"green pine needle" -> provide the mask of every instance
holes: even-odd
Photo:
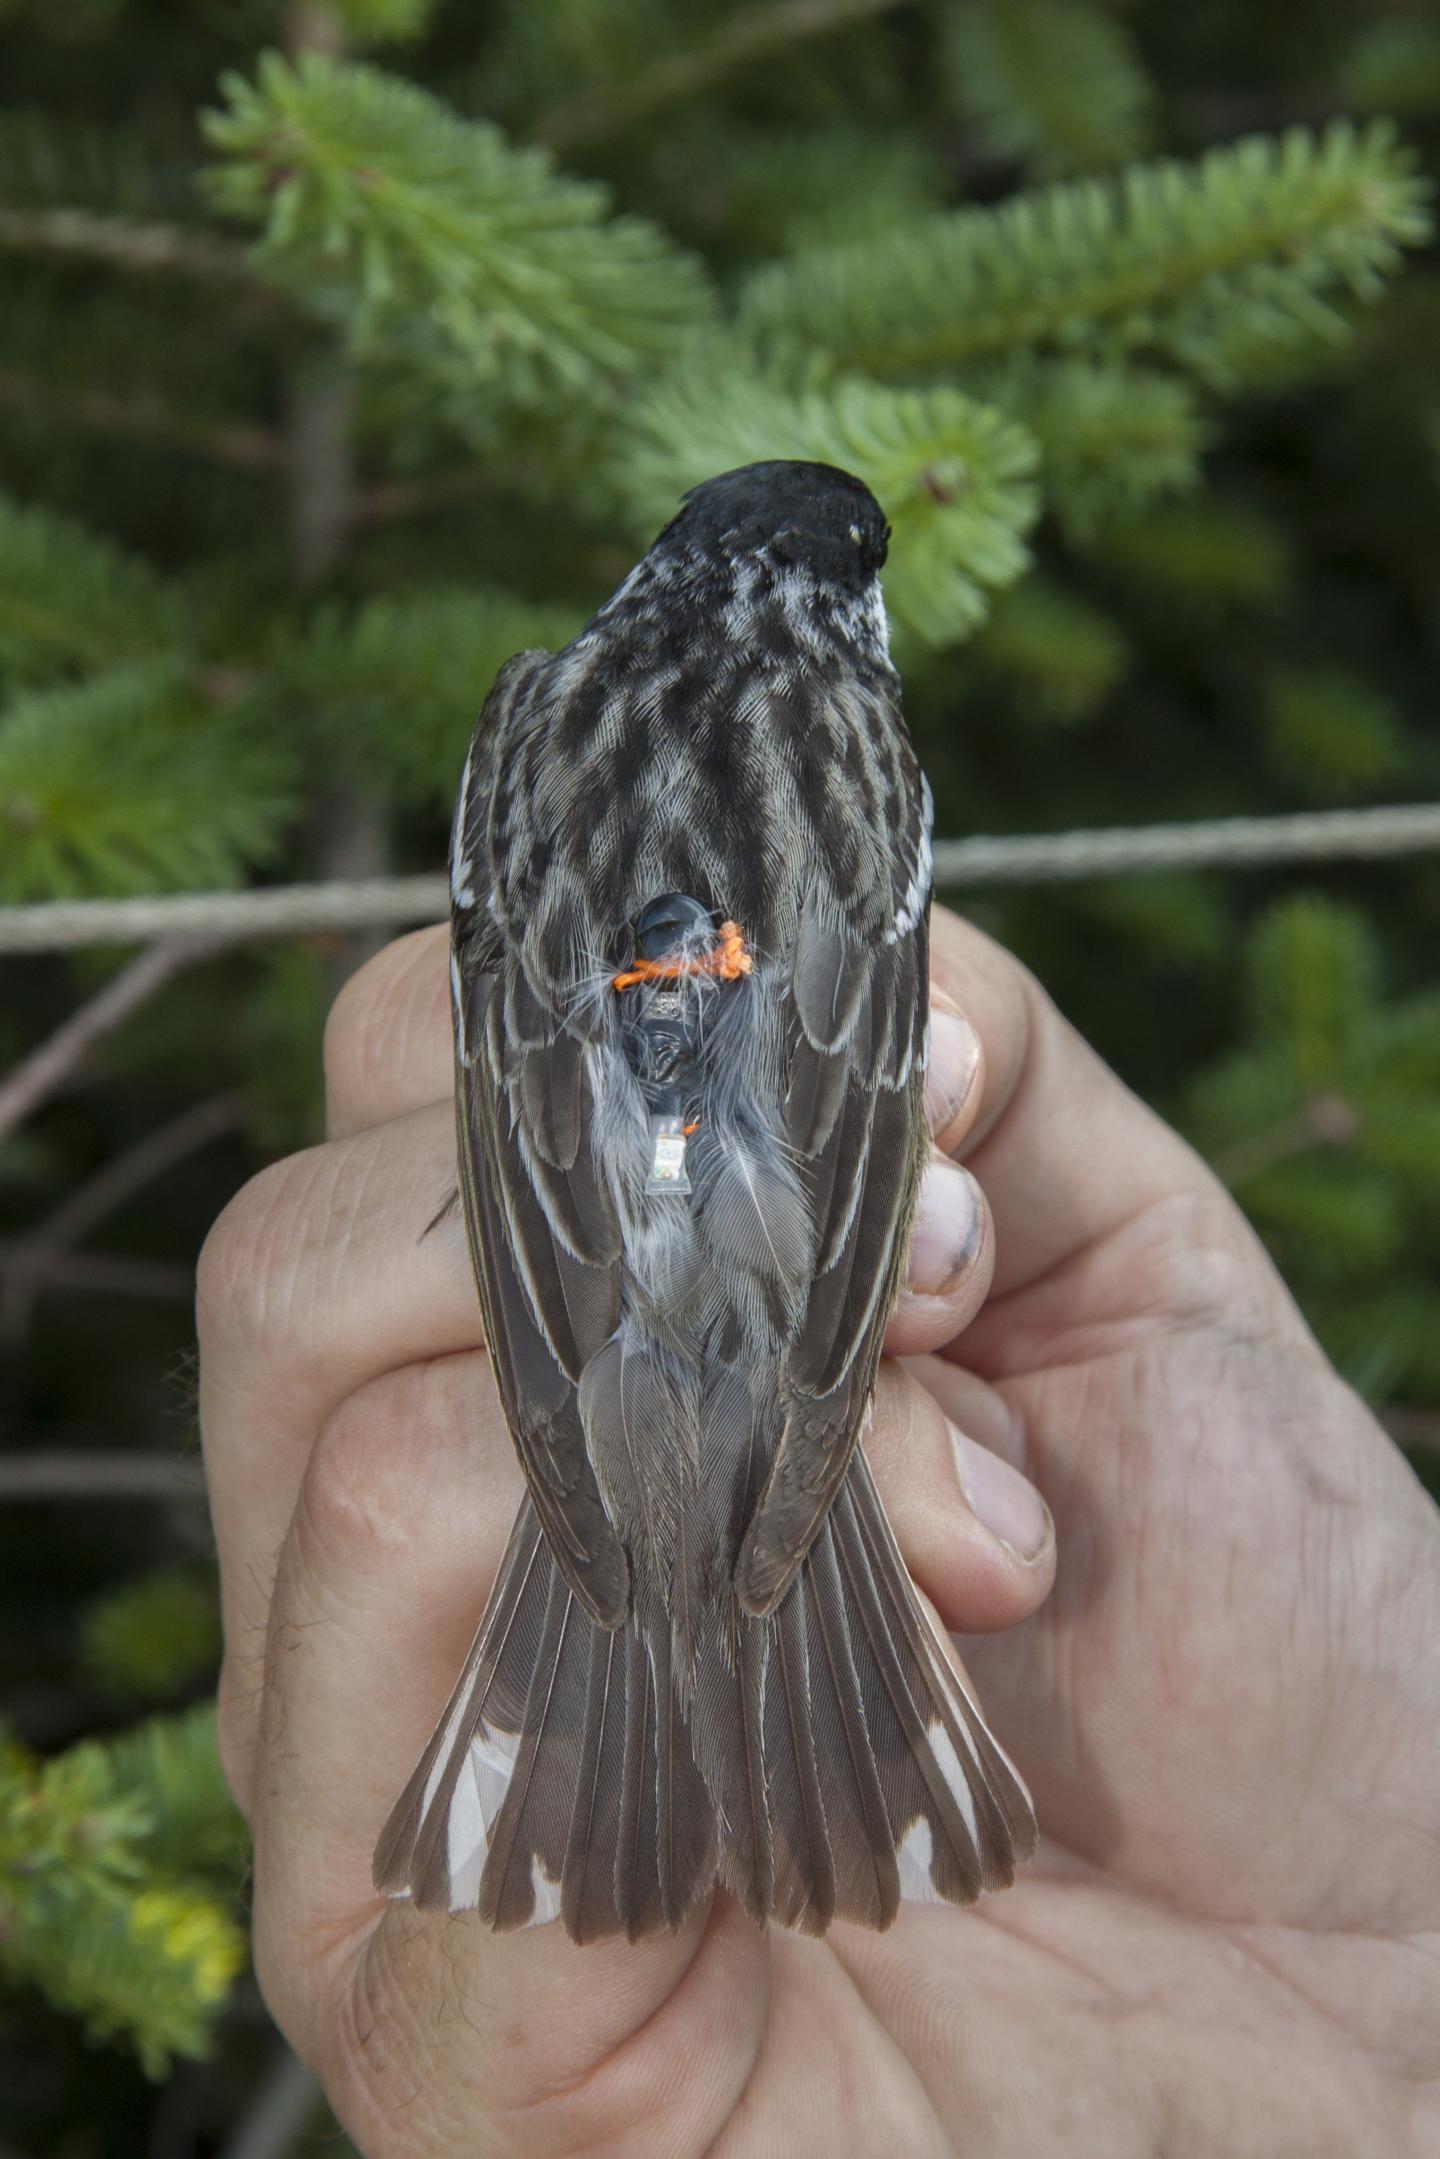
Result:
[[[1023,349],[1093,349],[1162,355],[1209,381],[1235,376],[1236,327],[1296,341],[1333,339],[1344,327],[1334,303],[1346,295],[1373,300],[1403,249],[1428,235],[1424,183],[1384,122],[1360,130],[1339,120],[1318,135],[1296,128],[1279,137],[1254,136],[1186,163],[1168,159],[1128,168],[1113,181],[1077,181],[1012,198],[995,208],[948,212],[878,241],[812,251],[755,273],[742,293],[742,322],[766,346],[808,345],[875,374],[899,377],[965,365]]]
[[[966,375],[967,388],[1019,419],[1040,443],[1045,500],[1071,541],[1084,540],[1109,520],[1132,515],[1158,497],[1194,486],[1199,477],[1199,458],[1211,432],[1190,385],[1153,368],[1077,358],[1047,359],[1019,356],[1007,364],[977,369]]]
[[[943,19],[943,61],[958,107],[972,122],[984,151],[998,160],[1024,163],[1037,178],[1048,179],[1105,169],[1145,154],[1151,146],[1154,91],[1125,28],[1106,9],[1083,0],[970,0],[970,4],[947,10]]]
[[[39,506],[25,506],[0,493],[0,667],[12,682],[41,680],[72,671],[144,659],[178,645],[184,631],[177,599],[148,566],[73,520]]]
[[[561,646],[581,628],[586,610],[527,601],[504,592],[430,590],[420,595],[375,598],[354,613],[328,607],[277,654],[274,685],[280,704],[294,712],[296,699],[311,707],[330,749],[366,779],[407,802],[449,810],[481,703],[500,667],[519,649]]]
[[[30,693],[0,712],[0,901],[230,885],[271,854],[292,811],[291,762],[275,744],[248,730],[241,715],[211,710],[176,663],[163,661],[151,665],[117,668],[71,686]]]
[[[422,318],[464,358],[477,392],[501,377],[534,393],[574,388],[594,374],[621,375],[674,349],[680,333],[709,313],[709,292],[698,266],[644,220],[611,217],[609,195],[597,184],[558,174],[544,151],[513,146],[490,124],[467,120],[419,87],[366,67],[308,54],[293,64],[273,53],[262,56],[254,83],[233,72],[222,80],[227,106],[206,116],[206,131],[221,160],[207,175],[209,197],[222,212],[260,227],[263,266],[288,289],[342,320],[353,346],[370,350]]]

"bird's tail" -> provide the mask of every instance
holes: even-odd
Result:
[[[633,1938],[677,1925],[718,1880],[758,1919],[821,1934],[835,1917],[883,1929],[904,1900],[965,1902],[1007,1882],[1034,1846],[1035,1824],[1024,1784],[992,1737],[914,1591],[861,1452],[790,1591],[767,1619],[732,1616],[700,1649],[696,1670],[677,1685],[667,1630],[647,1641],[633,1620],[614,1632],[592,1622],[552,1562],[528,1498],[521,1509],[482,1625],[441,1723],[377,1844],[375,1886],[426,1908],[475,1909],[502,1931],[560,1916],[578,1941],[623,1931]]]
[[[444,1715],[377,1843],[373,1869],[376,1888],[427,1909],[477,1909],[502,1932],[561,1916],[580,1942],[621,1931],[634,1938],[676,1925],[713,1884],[716,1869],[714,1809],[695,1764],[665,1663],[650,1652],[633,1622],[611,1631],[591,1620],[555,1567],[528,1496],[520,1509],[485,1615]]]

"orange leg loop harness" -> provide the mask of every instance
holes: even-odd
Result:
[[[641,982],[681,978],[685,976],[711,976],[723,981],[731,981],[752,973],[753,959],[746,947],[743,933],[737,923],[728,919],[719,926],[716,944],[711,951],[688,958],[639,959],[632,967],[612,977],[612,987],[619,992]]]

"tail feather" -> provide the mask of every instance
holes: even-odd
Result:
[[[443,1716],[377,1841],[373,1865],[374,1886],[385,1895],[412,1894],[418,1905],[448,1908],[451,1904],[451,1841],[463,1866],[464,1848],[460,1838],[450,1838],[450,1816],[463,1772],[480,1795],[470,1758],[470,1747],[488,1707],[506,1729],[518,1729],[518,1709],[527,1694],[553,1567],[535,1514],[527,1499],[519,1511],[481,1624]]]
[[[606,1630],[591,1621],[554,1566],[529,1500],[521,1509],[486,1616],[445,1715],[376,1847],[376,1887],[428,1908],[475,1909],[502,1931],[560,1916],[580,1942],[623,1931],[632,1939],[678,1925],[719,1879],[757,1920],[821,1934],[835,1917],[883,1929],[904,1900],[965,1902],[1008,1881],[1035,1844],[1034,1822],[1024,1784],[990,1734],[912,1586],[861,1453],[786,1596],[765,1618],[745,1617],[732,1597],[726,1619],[707,1628],[692,1672],[674,1668],[669,1624]]]
[[[904,1895],[968,1902],[979,1892],[1012,1883],[1017,1862],[1033,1855],[1037,1832],[1029,1794],[1017,1771],[992,1736],[914,1590],[863,1454],[859,1449],[831,1519],[844,1564],[867,1570],[875,1594],[851,1604],[865,1616],[878,1611],[889,1626],[889,1645],[904,1684],[899,1691],[887,1680],[887,1692],[897,1717],[908,1723],[907,1701],[925,1717],[923,1740],[913,1755],[925,1785],[936,1800],[936,1819],[927,1808],[906,1818],[903,1798],[892,1802],[891,1818],[900,1844]],[[924,1819],[931,1839],[928,1886],[904,1883],[905,1838],[912,1837],[912,1850],[926,1841],[913,1833]],[[903,1759],[895,1748],[878,1749],[882,1777],[892,1764],[903,1770]],[[935,1792],[935,1771],[953,1806]],[[948,1855],[934,1836],[942,1830],[951,1844]]]
[[[614,1876],[614,1907],[618,1924],[632,1939],[659,1930],[664,1923],[658,1866],[658,1810],[653,1679],[645,1646],[633,1626],[626,1630],[626,1717],[621,1799]]]
[[[583,1943],[613,1928],[615,1855],[619,1832],[627,1699],[625,1682],[626,1632],[592,1627],[584,1729],[573,1810],[563,1866],[562,1914],[571,1937]]]
[[[827,1521],[812,1549],[803,1579],[808,1583],[805,1604],[810,1637],[810,1674],[817,1759],[829,1821],[836,1876],[836,1908],[852,1919],[879,1930],[889,1925],[901,1901],[898,1864],[865,1709],[832,1531]]]
[[[655,1701],[656,1860],[661,1907],[667,1924],[677,1927],[698,1896],[710,1887],[715,1871],[715,1824],[713,1803],[696,1766],[689,1731],[683,1717],[671,1662],[671,1644],[668,1630],[659,1626],[650,1647],[650,1675]]]
[[[765,1780],[774,1857],[773,1914],[783,1925],[822,1935],[836,1911],[835,1866],[818,1772],[807,1645],[806,1611],[811,1598],[808,1578],[803,1588],[793,1588],[767,1621],[744,1620],[743,1624],[766,1629],[771,1668],[767,1676],[763,1718]]]
[[[950,1748],[943,1715],[936,1714],[934,1685],[896,1640],[848,1492],[843,1492],[833,1510],[841,1570],[864,1645],[862,1688],[899,1867],[902,1898],[925,1898],[926,1890],[913,1862],[916,1841],[926,1845],[925,1860],[940,1895],[951,1901],[971,1902],[980,1888],[980,1872],[968,1782],[950,1774]],[[936,1738],[946,1741],[937,1759]]]
[[[556,1915],[560,1907],[560,1888],[583,1737],[589,1665],[588,1622],[557,1568],[552,1570],[543,1632],[525,1710],[519,1744],[499,1812],[490,1830],[478,1901],[482,1916],[500,1932]]]

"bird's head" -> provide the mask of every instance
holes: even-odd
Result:
[[[795,567],[852,594],[865,593],[873,585],[886,558],[890,529],[878,502],[862,481],[835,466],[799,461],[777,460],[756,463],[718,475],[689,490],[683,507],[656,544],[729,565],[748,557],[763,557],[781,568]]]

